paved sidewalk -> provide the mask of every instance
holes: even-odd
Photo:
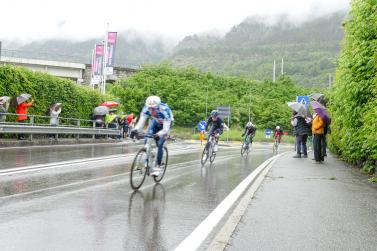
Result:
[[[251,201],[245,214],[238,225],[229,242],[226,250],[373,250],[377,250],[377,186],[367,182],[367,176],[361,174],[356,170],[347,166],[339,160],[330,155],[323,164],[312,164],[311,158],[305,159],[293,159],[294,152],[283,155],[277,160]]]

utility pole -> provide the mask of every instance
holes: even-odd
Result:
[[[282,57],[281,68],[281,75],[284,75],[284,60]]]
[[[276,67],[276,63],[274,59],[273,70],[273,82],[275,82],[276,78],[275,77],[276,73],[275,75]]]
[[[208,96],[208,86],[206,86],[206,106],[205,119],[207,118],[207,112],[208,104],[207,106]]]
[[[251,121],[251,91],[249,91],[249,118],[248,122]]]

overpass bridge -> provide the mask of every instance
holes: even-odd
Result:
[[[67,78],[72,80],[79,84],[88,85],[90,84],[91,72],[91,64],[73,63],[69,62],[55,61],[40,59],[36,59],[16,57],[1,56],[0,61],[0,65],[4,65],[9,64],[17,66],[21,66],[34,71],[44,72],[58,77]],[[114,82],[118,79],[123,78],[128,78],[136,72],[140,70],[135,68],[114,67],[114,73],[107,76],[107,82],[110,83]]]

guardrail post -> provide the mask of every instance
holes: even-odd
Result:
[[[80,125],[80,121],[78,118],[77,122],[77,126],[79,129]],[[76,139],[79,140],[79,134],[77,134]]]
[[[60,134],[56,133],[55,136],[55,140],[58,140],[58,135]],[[59,122],[59,118],[57,118],[57,126],[59,126],[60,120]]]
[[[34,123],[34,115],[31,115],[30,118],[30,123],[33,127]],[[29,140],[32,141],[33,140],[33,136],[32,132],[29,136]]]

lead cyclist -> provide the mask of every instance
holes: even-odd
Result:
[[[174,118],[172,112],[170,108],[167,104],[161,102],[160,97],[156,96],[149,96],[146,100],[145,105],[141,111],[140,118],[132,133],[136,133],[141,130],[144,126],[148,118],[151,118],[147,131],[148,134],[153,135],[157,135],[156,143],[158,148],[156,165],[151,172],[151,176],[158,176],[161,171],[161,164],[163,156],[163,147],[171,129]],[[145,138],[145,143],[147,142],[147,138]]]

